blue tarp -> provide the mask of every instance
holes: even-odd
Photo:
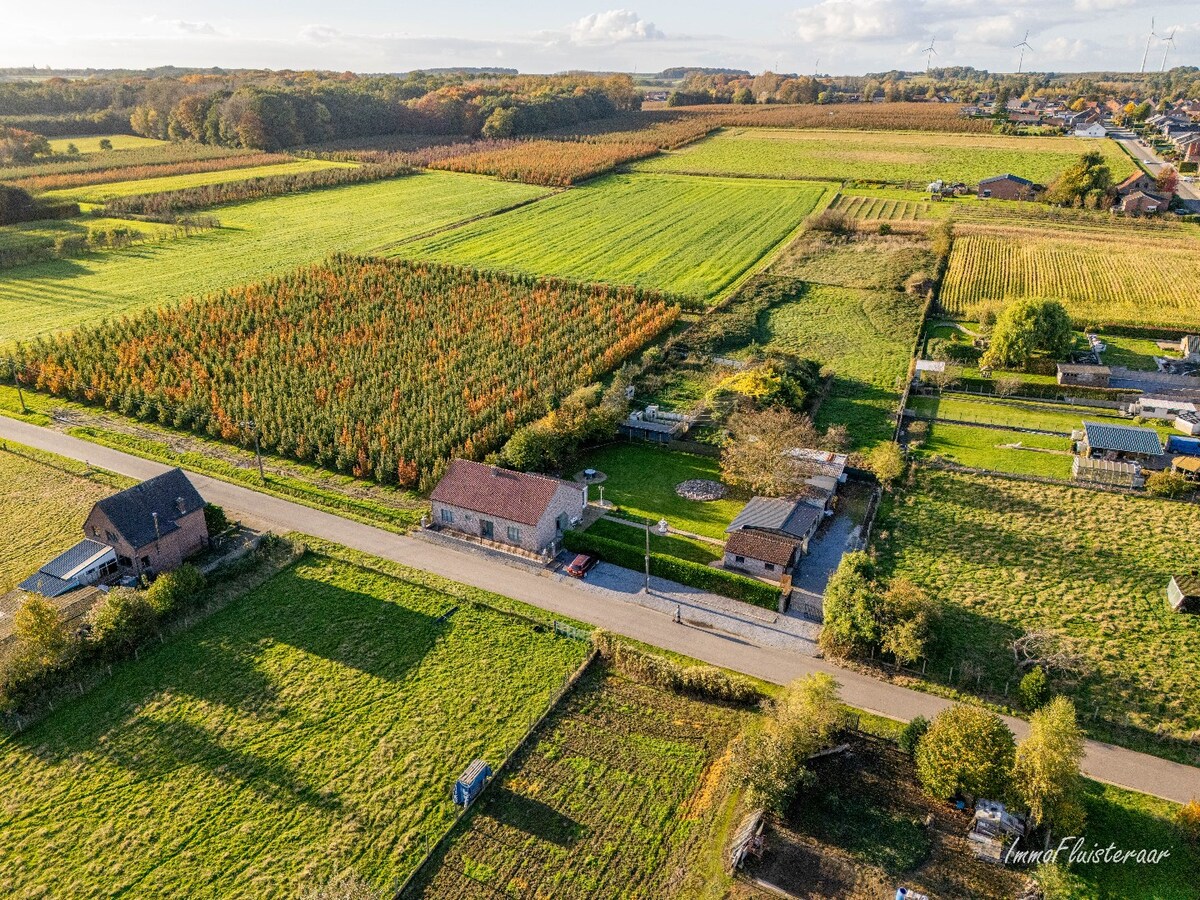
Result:
[[[1189,437],[1173,435],[1168,438],[1166,449],[1166,453],[1171,453],[1194,456],[1200,456],[1200,438]]]

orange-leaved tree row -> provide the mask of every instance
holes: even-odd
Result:
[[[478,271],[454,266],[339,255],[291,274],[35,342],[18,349],[22,381],[39,389],[116,409],[126,414],[237,441],[248,439],[246,421],[255,421],[264,449],[381,481],[428,488],[452,455],[481,456],[498,448],[516,428],[546,413],[562,396],[611,370],[671,326],[680,310],[669,297],[638,289]]]

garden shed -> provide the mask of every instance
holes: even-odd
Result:
[[[1176,575],[1172,577],[1168,585],[1167,595],[1172,609],[1178,612],[1200,613],[1200,572],[1193,570],[1185,575]]]
[[[467,806],[477,797],[493,773],[491,768],[484,760],[475,760],[456,781],[453,790],[453,798],[456,805]]]

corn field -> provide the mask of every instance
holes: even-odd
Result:
[[[970,321],[977,319],[983,307],[1009,299],[1033,297],[1061,300],[1075,321],[1080,327],[1112,325],[1178,328],[1200,328],[1200,306],[1195,285],[1200,274],[1200,243],[1190,239],[1125,233],[1115,229],[1068,233],[1029,229],[1012,229],[1000,231],[973,231],[957,236],[939,302],[948,313]]]

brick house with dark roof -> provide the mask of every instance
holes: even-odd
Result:
[[[587,505],[587,486],[540,475],[525,473],[457,458],[451,462],[445,474],[431,494],[432,520],[435,527],[539,553],[558,541],[562,533],[581,517]]]
[[[1011,174],[1005,174],[981,180],[978,185],[978,199],[1027,200],[1032,200],[1036,198],[1038,191],[1038,185],[1027,179]]]
[[[116,553],[119,571],[132,575],[157,574],[175,569],[186,559],[204,549],[208,543],[208,533],[204,513],[205,502],[180,468],[176,468],[97,502],[85,521],[84,532],[87,538],[112,547]]]

